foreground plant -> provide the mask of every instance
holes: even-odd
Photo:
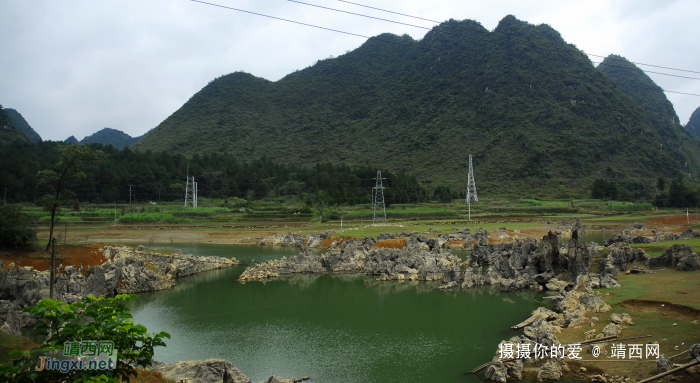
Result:
[[[170,338],[169,333],[163,332],[150,336],[145,326],[134,323],[125,302],[138,296],[132,294],[124,294],[109,298],[97,298],[90,296],[83,298],[81,302],[67,304],[56,299],[43,299],[35,306],[27,306],[24,311],[39,319],[34,330],[35,335],[46,337],[46,341],[37,349],[30,351],[11,351],[11,355],[23,355],[14,361],[12,366],[0,366],[0,382],[59,382],[63,381],[90,382],[128,382],[137,375],[135,366],[144,367],[151,365],[155,347],[161,346],[165,347],[164,338]],[[78,340],[113,341],[118,357],[118,362],[113,370],[71,370],[66,372],[44,369],[36,372],[37,361],[30,355],[42,350],[62,349],[65,343]]]

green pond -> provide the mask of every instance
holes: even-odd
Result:
[[[448,292],[436,290],[440,283],[412,282],[376,282],[374,278],[355,274],[300,275],[263,282],[236,282],[237,278],[244,269],[244,265],[228,269],[216,270],[178,279],[176,288],[142,295],[130,303],[135,322],[145,325],[150,332],[167,331],[172,337],[166,348],[157,348],[156,359],[167,362],[221,358],[231,361],[255,382],[260,382],[273,374],[284,377],[299,377],[308,375],[316,382],[479,382],[483,376],[483,371],[477,375],[464,375],[467,371],[491,359],[500,341],[522,333],[509,328],[525,319],[536,307],[549,305],[543,294],[529,291],[502,294],[496,285],[468,291]],[[247,264],[253,259],[257,262],[296,255],[299,249],[253,246],[200,244],[172,245],[192,255],[234,257]]]

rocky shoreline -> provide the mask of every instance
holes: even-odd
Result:
[[[557,291],[556,295],[547,298],[552,300],[554,311],[541,307],[532,312],[532,316],[515,328],[522,328],[524,334],[501,342],[499,347],[515,350],[522,346],[534,350],[535,344],[550,346],[561,344],[556,334],[567,328],[579,328],[585,325],[595,326],[599,318],[594,314],[608,312],[612,308],[594,289],[618,287],[616,273],[649,273],[649,267],[671,267],[681,271],[700,270],[700,260],[689,245],[677,244],[667,248],[661,256],[651,258],[643,249],[630,247],[630,243],[649,243],[660,240],[696,237],[700,235],[689,229],[680,234],[665,234],[650,238],[638,235],[634,236],[628,230],[613,235],[606,243],[608,254],[593,261],[605,247],[579,240],[577,230],[572,230],[570,241],[560,248],[558,236],[551,232],[542,238],[542,248],[534,238],[523,238],[505,243],[488,243],[488,232],[479,231],[475,240],[474,233],[460,232],[429,239],[413,232],[402,249],[387,249],[371,247],[376,241],[372,238],[346,240],[332,245],[324,255],[318,256],[303,245],[299,255],[248,267],[240,277],[241,281],[261,280],[284,275],[355,272],[378,276],[377,281],[443,281],[442,290],[467,289],[482,285],[499,285],[500,291],[512,291],[524,289]],[[539,381],[560,379],[569,369],[568,364],[559,358],[501,360],[497,352],[486,372],[486,379],[502,382],[512,379],[521,380],[524,372],[535,373]],[[613,313],[608,324],[601,324],[601,332],[587,331],[586,338],[599,339],[608,336],[619,336],[626,325],[633,325],[630,315]],[[445,245],[447,241],[463,236],[475,242],[469,258],[461,263]],[[590,378],[603,382],[609,381],[605,374],[591,374]],[[598,273],[591,272],[591,266],[597,266]],[[660,363],[659,371],[666,371],[664,364]],[[700,346],[692,346],[696,352],[700,352]],[[381,235],[381,239],[391,239],[391,236]],[[591,352],[589,347],[582,352]]]
[[[107,246],[100,250],[106,260],[102,265],[90,267],[83,274],[83,269],[70,266],[63,268],[61,264],[57,268],[54,285],[55,297],[66,303],[76,302],[88,295],[99,297],[121,294],[158,291],[176,286],[174,279],[210,270],[229,267],[240,264],[235,258],[231,259],[219,257],[200,257],[179,253],[161,254],[149,252],[142,245],[137,248]],[[28,313],[21,312],[24,307],[35,304],[40,300],[49,297],[50,283],[50,271],[37,271],[31,266],[25,267],[11,267],[0,269],[0,332],[19,335],[21,328],[31,325],[32,321]]]
[[[156,361],[146,370],[160,372],[164,378],[176,381],[180,381],[184,379],[189,383],[216,383],[220,382],[229,383],[252,383],[251,379],[245,375],[232,363],[222,359],[209,359],[202,361],[181,361],[168,364]],[[309,380],[308,376],[301,378],[294,378],[286,379],[272,375],[266,380],[260,383],[295,383]]]

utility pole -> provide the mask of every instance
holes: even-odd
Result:
[[[129,185],[130,189],[129,190],[130,206],[130,212],[132,212],[132,186],[134,185]]]
[[[374,193],[373,216],[373,226],[376,222],[377,218],[377,208],[381,209],[381,213],[383,213],[383,223],[386,224],[386,211],[383,190],[384,188],[382,184],[382,180],[387,178],[381,178],[381,171],[377,171],[376,184],[374,188]],[[381,194],[381,201],[379,201],[379,197]],[[382,218],[380,215],[380,219]]]
[[[6,206],[6,200],[7,192],[7,188],[5,188],[4,193],[4,201],[3,206]]]
[[[474,179],[472,161],[472,155],[469,155],[469,164],[468,183],[465,202],[468,204],[469,216],[469,220],[471,220],[471,216],[470,212],[471,202],[472,198],[476,202],[478,202],[478,198]]]
[[[51,244],[51,249],[50,272],[50,299],[54,299],[54,293],[55,273],[55,267],[56,249],[56,245],[57,239],[53,237]]]
[[[341,216],[341,221],[340,232],[342,238],[343,226],[343,216]]]

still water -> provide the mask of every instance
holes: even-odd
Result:
[[[309,375],[316,382],[479,382],[480,377],[462,374],[491,359],[499,341],[522,333],[509,328],[525,319],[536,307],[549,305],[542,294],[529,291],[502,294],[496,285],[470,291],[446,292],[434,289],[441,283],[411,282],[379,282],[363,275],[301,275],[263,282],[236,282],[245,265],[228,269],[211,271],[177,280],[177,287],[160,292],[144,293],[130,303],[135,322],[145,325],[150,332],[167,331],[172,337],[165,348],[157,348],[156,359],[168,362],[222,358],[231,361],[256,383],[274,374],[285,377]],[[299,249],[254,246],[197,244],[180,244],[172,246],[192,255],[234,257],[246,264],[253,259],[258,262],[296,255]]]

